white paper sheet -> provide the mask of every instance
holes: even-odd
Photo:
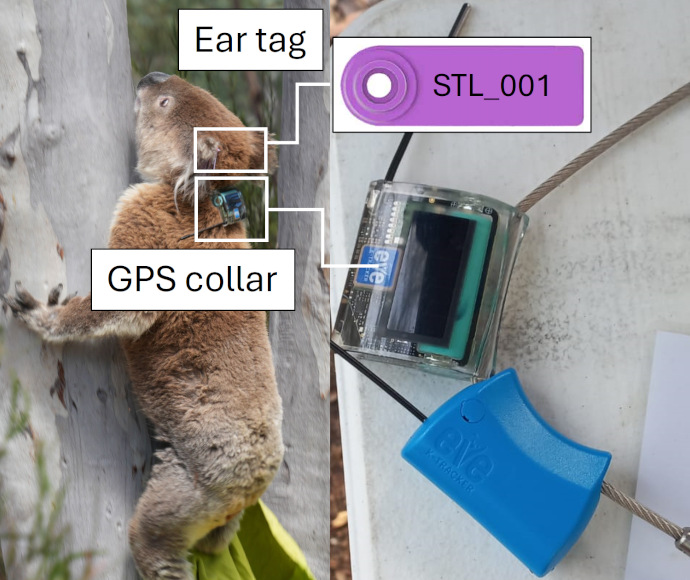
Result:
[[[690,336],[659,331],[656,340],[636,492],[637,499],[680,526],[690,526],[690,450],[688,438],[690,419]],[[688,580],[690,576],[690,558],[676,549],[672,538],[634,517],[631,531],[625,580]]]

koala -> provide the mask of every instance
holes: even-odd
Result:
[[[59,304],[60,286],[52,291],[46,303],[41,303],[18,283],[15,295],[2,298],[16,317],[48,342],[77,341],[106,336],[118,336],[127,359],[133,390],[164,448],[158,450],[152,471],[129,526],[129,541],[135,563],[143,579],[193,580],[186,553],[193,547],[209,554],[224,550],[237,530],[243,510],[257,501],[272,480],[283,458],[281,401],[277,389],[264,312],[227,311],[113,312],[91,310],[91,296],[69,298]],[[146,181],[128,188],[118,201],[110,231],[109,248],[249,248],[246,242],[194,242],[193,238],[180,239],[194,230],[193,127],[242,127],[240,120],[209,93],[175,76],[154,72],[144,77],[137,85],[135,106],[138,170]],[[243,169],[263,166],[264,149],[261,134],[248,131],[205,132],[198,142],[198,165],[203,168]],[[220,216],[210,199],[214,190],[227,186],[227,182],[204,181],[199,190],[198,211],[199,229],[216,224]],[[204,233],[204,238],[247,238],[243,221]],[[275,153],[270,150],[267,166],[275,166]]]

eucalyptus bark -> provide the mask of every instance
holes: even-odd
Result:
[[[327,270],[321,269],[321,226],[319,214],[311,212],[279,214],[278,248],[295,248],[295,312],[271,312],[270,333],[279,388],[284,402],[284,438],[287,452],[282,466],[265,499],[301,547],[316,578],[324,580],[330,575],[330,498],[329,387],[330,373],[329,350],[330,318]],[[280,207],[324,208],[328,216],[329,202],[329,92],[327,87],[304,87],[300,94],[300,145],[282,145],[279,154],[278,197]],[[293,140],[295,127],[295,87],[297,82],[322,82],[327,80],[326,72],[284,72],[280,140]],[[324,32],[328,26],[328,8],[322,0],[285,0],[285,9],[324,8]],[[328,40],[324,37],[324,55],[328,55]]]
[[[62,282],[67,292],[90,292],[90,248],[106,247],[110,221],[117,198],[132,179],[134,160],[133,133],[133,97],[125,2],[113,0],[74,0],[68,3],[45,0],[0,0],[0,156],[0,191],[5,201],[4,227],[0,239],[0,293],[11,291],[18,280],[38,298],[45,300],[51,287]],[[115,341],[58,347],[45,344],[1,311],[0,324],[4,329],[0,365],[0,433],[4,433],[8,419],[10,382],[15,375],[30,396],[30,430],[11,441],[9,453],[0,465],[7,510],[6,522],[26,532],[35,514],[38,484],[33,441],[39,439],[45,443],[47,473],[53,489],[65,488],[61,519],[72,528],[64,551],[96,550],[96,576],[106,580],[134,580],[137,576],[128,553],[127,524],[150,467],[150,448],[146,424],[131,397],[124,359]],[[8,571],[10,580],[20,579],[31,575],[21,559]]]

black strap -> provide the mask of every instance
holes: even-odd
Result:
[[[337,354],[372,381],[397,402],[423,423],[428,417],[423,413],[402,395],[382,379],[370,369],[364,365],[357,359],[332,340],[330,342],[330,348]]]
[[[385,177],[385,181],[393,181],[395,177],[396,173],[413,135],[412,131],[404,134],[393,157]],[[464,3],[452,27],[448,37],[452,38],[457,36],[460,28],[461,28],[468,13],[470,4]]]
[[[198,234],[217,228],[221,226],[225,225],[225,222],[220,222],[220,223],[204,228],[198,231]],[[190,237],[194,236],[194,232],[191,233],[180,238],[178,241],[181,241]]]

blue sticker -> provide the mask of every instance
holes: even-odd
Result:
[[[394,281],[400,254],[400,250],[393,248],[365,245],[360,256],[359,264],[379,264],[379,268],[361,268],[357,270],[356,283],[363,285],[377,286],[389,288],[393,285]]]

